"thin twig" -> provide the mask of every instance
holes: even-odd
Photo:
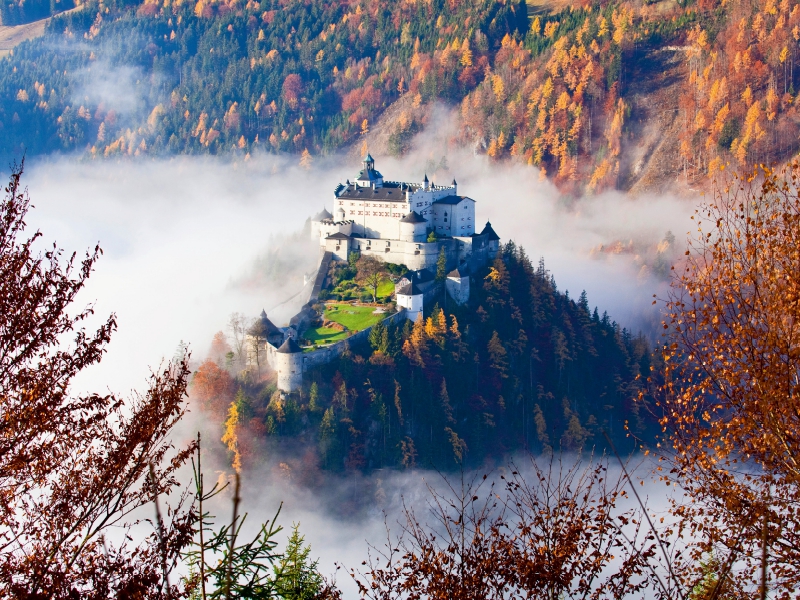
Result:
[[[664,543],[659,533],[655,527],[643,502],[641,499],[635,486],[609,435],[604,428],[603,434],[611,449],[620,465],[624,475],[628,482],[638,503],[642,510],[651,530],[657,541],[671,578],[676,585],[681,588],[680,583],[673,571],[671,561],[668,556]]]
[[[161,591],[165,590],[168,600],[170,596],[170,588],[168,579],[167,560],[167,545],[165,537],[165,532],[158,499],[158,490],[156,482],[155,473],[152,463],[149,463],[149,472],[153,495],[153,501],[155,509],[158,536],[161,549],[161,560],[162,574]]]
[[[235,488],[233,500],[233,514],[230,533],[226,572],[226,599],[230,600],[233,574],[233,554],[234,556],[238,519],[238,511],[240,500],[240,476],[238,472],[235,475]]]

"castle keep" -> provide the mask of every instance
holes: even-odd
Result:
[[[366,339],[369,329],[357,332],[345,341],[312,350],[304,350],[296,341],[308,319],[316,315],[312,308],[325,284],[331,261],[347,261],[351,253],[373,257],[384,262],[404,265],[409,271],[395,282],[395,299],[399,312],[387,317],[396,323],[405,318],[415,320],[422,314],[424,302],[442,291],[442,285],[434,280],[440,253],[444,252],[447,273],[443,291],[457,304],[468,302],[471,273],[495,258],[499,250],[499,237],[488,223],[476,234],[475,199],[458,195],[457,182],[442,187],[432,183],[426,175],[421,183],[386,181],[376,168],[374,159],[368,154],[363,161],[363,167],[354,181],[348,180],[334,189],[332,213],[325,209],[311,219],[311,235],[318,241],[321,253],[320,265],[308,302],[283,331],[282,337],[275,334],[276,327],[262,313],[261,328],[272,333],[266,341],[266,361],[278,374],[278,389],[290,393],[302,386],[302,375],[310,367],[328,362],[341,354],[349,342]]]

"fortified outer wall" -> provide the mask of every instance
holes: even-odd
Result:
[[[267,364],[278,373],[278,388],[285,392],[293,392],[302,386],[303,374],[310,368],[328,363],[342,354],[353,344],[366,342],[373,325],[341,341],[310,352],[300,352],[289,354],[277,352],[277,348],[270,344],[266,344],[266,350]],[[405,316],[405,311],[401,310],[380,322],[386,325],[401,323]]]
[[[352,345],[361,343],[367,341],[371,330],[375,326],[370,326],[369,328],[362,330],[343,340],[317,350],[303,353],[303,368],[304,372],[310,368],[328,363],[335,358],[339,357],[344,351]],[[404,311],[400,310],[380,322],[385,325],[402,323],[403,316]]]
[[[398,240],[355,239],[350,251],[359,251],[362,256],[373,256],[382,261],[397,264],[403,264],[411,270],[419,270],[427,268],[435,271],[437,264],[440,247],[445,249],[448,270],[454,268],[458,265],[460,256],[459,245],[454,239],[446,239],[435,242],[409,242]]]

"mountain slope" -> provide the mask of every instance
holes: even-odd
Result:
[[[800,33],[800,5],[796,2],[726,0],[586,3],[551,12],[516,1],[463,0],[332,2],[321,0],[197,0],[152,0],[131,4],[115,0],[52,19],[44,37],[21,45],[0,64],[0,154],[79,151],[95,157],[142,154],[288,152],[303,154],[306,164],[314,155],[360,145],[377,125],[387,153],[404,153],[413,134],[423,128],[432,102],[451,104],[457,115],[456,142],[485,153],[493,160],[515,160],[539,167],[566,192],[581,193],[617,188],[637,192],[660,191],[667,187],[700,185],[727,162],[742,167],[789,159],[797,149],[799,119],[795,106],[794,71]]]

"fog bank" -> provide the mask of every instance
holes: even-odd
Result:
[[[105,252],[78,304],[95,303],[98,321],[116,312],[119,327],[100,366],[90,369],[76,381],[75,391],[109,390],[126,395],[131,389],[143,390],[148,373],[174,354],[180,342],[189,343],[196,359],[203,359],[214,332],[225,329],[230,312],[238,311],[253,317],[265,308],[276,323],[283,325],[301,304],[295,296],[319,255],[316,245],[301,234],[305,219],[325,206],[331,210],[334,186],[357,173],[360,166],[336,156],[317,160],[310,170],[301,169],[295,157],[259,157],[250,159],[178,158],[158,161],[86,162],[69,158],[29,161],[25,178],[35,207],[27,220],[31,229],[42,229],[44,240],[79,254],[99,242]],[[660,317],[651,306],[652,294],[665,292],[665,283],[646,266],[668,229],[677,237],[672,253],[683,244],[694,206],[688,201],[664,197],[631,199],[618,192],[568,201],[532,167],[491,163],[487,158],[449,147],[445,139],[421,137],[417,152],[403,160],[376,156],[376,167],[390,180],[421,181],[425,173],[439,185],[458,179],[459,193],[475,198],[478,230],[489,220],[504,242],[513,238],[535,262],[542,256],[561,290],[568,290],[573,298],[586,289],[591,307],[598,306],[624,327],[650,327]],[[298,520],[325,574],[333,573],[335,561],[357,567],[366,555],[366,539],[379,545],[384,536],[383,509],[392,523],[399,517],[402,497],[410,506],[421,506],[427,494],[424,484],[439,476],[421,471],[405,474],[391,472],[327,483],[325,494],[297,484],[265,457],[263,471],[246,474],[243,495],[253,523],[271,517],[281,501],[286,502],[281,522],[285,527]],[[375,501],[373,509],[342,521],[341,503],[368,492]],[[191,417],[181,428],[181,437],[187,438],[204,425]],[[348,576],[338,576],[348,598],[355,595]]]

